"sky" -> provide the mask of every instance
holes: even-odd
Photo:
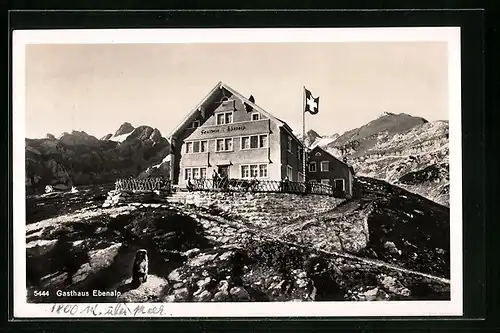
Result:
[[[165,138],[218,82],[222,81],[245,96],[253,95],[257,105],[286,122],[299,134],[302,129],[302,94],[304,85],[315,97],[320,96],[319,114],[306,116],[306,130],[313,129],[321,135],[339,134],[362,125],[378,117],[384,112],[405,113],[430,120],[448,120],[448,71],[447,44],[442,42],[324,42],[312,43],[133,44],[30,44],[26,48],[26,136],[30,138],[44,137],[48,132],[58,137],[64,132],[80,130],[99,138],[109,133],[114,133],[125,120],[134,126],[147,125],[158,128]]]

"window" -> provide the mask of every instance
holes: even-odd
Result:
[[[195,141],[194,143],[193,141],[193,152],[196,153],[200,152],[200,143],[199,141]]]
[[[241,140],[242,140],[241,143],[241,149],[249,149],[250,147],[250,137],[242,137]]]
[[[267,148],[268,144],[268,136],[266,135],[260,135],[259,138],[259,147],[262,148]]]
[[[207,170],[205,167],[201,167],[199,168],[186,168],[185,171],[185,180],[191,179],[205,179],[206,177]]]
[[[221,151],[232,151],[233,149],[233,139],[231,138],[228,138],[224,139],[217,139],[216,142],[216,151],[220,152]]]
[[[216,151],[223,151],[224,149],[224,139],[217,139],[216,144]]]
[[[287,168],[287,176],[290,181],[292,180],[293,176],[293,169],[292,167],[288,165]]]
[[[329,171],[329,161],[321,161],[320,166],[320,168],[321,172],[325,172]]]
[[[298,174],[298,181],[300,182],[304,182],[304,178],[303,173],[299,171]]]
[[[233,123],[233,113],[231,112],[220,112],[222,113],[217,113],[216,117],[216,121],[217,125],[220,125]]]
[[[316,162],[312,161],[314,162],[310,162],[309,167],[309,171],[312,172],[316,172]]]
[[[250,165],[250,177],[255,178],[259,177],[258,176],[258,165]]]
[[[259,177],[262,178],[266,178],[267,176],[267,165],[260,165],[259,168]]]
[[[208,150],[208,142],[206,141],[201,141],[200,150],[200,152],[207,152]]]
[[[193,143],[191,142],[187,142],[186,145],[186,153],[192,153],[193,151]]]
[[[303,159],[303,149],[302,147],[298,147],[298,153],[297,151],[298,157],[298,159],[301,160]]]
[[[217,113],[217,125],[225,124],[224,123],[224,115],[223,113],[219,113],[218,115]]]
[[[241,166],[241,177],[244,178],[249,178],[250,176],[250,171],[249,171],[250,169],[248,165],[245,165]]]
[[[288,137],[287,146],[287,150],[290,152],[292,152],[292,138],[290,137]]]
[[[196,120],[192,122],[191,127],[192,128],[196,128],[200,126],[200,121],[198,120]]]
[[[321,184],[330,185],[330,180],[328,179],[321,179]]]
[[[252,121],[255,121],[260,120],[260,114],[258,113],[253,113],[252,116]]]
[[[229,139],[225,139],[225,150],[228,151],[232,151],[233,149],[233,139],[231,138]]]
[[[345,189],[345,180],[342,178],[337,178],[339,179],[334,179],[335,188],[338,189],[346,190]]]
[[[243,137],[241,139],[241,149],[250,149],[263,148],[267,148],[268,142],[268,136],[266,135],[257,135],[253,136]]]
[[[199,168],[193,168],[192,174],[194,179],[199,179],[200,175],[200,171]]]
[[[257,148],[258,148],[259,143],[258,136],[251,136],[250,139],[250,148],[254,149]]]
[[[192,172],[191,168],[186,168],[185,171],[185,180],[187,180],[191,178],[192,178]]]
[[[267,178],[267,164],[254,164],[250,165],[242,165],[241,168],[241,178]]]
[[[207,169],[205,168],[200,168],[200,178],[202,179],[206,179],[207,173]]]
[[[186,153],[192,153],[207,152],[208,150],[208,142],[206,141],[194,141],[190,142],[186,142]]]
[[[225,116],[225,124],[229,124],[233,122],[233,113],[226,113]]]

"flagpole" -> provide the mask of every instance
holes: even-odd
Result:
[[[303,97],[302,102],[303,100],[302,107],[302,115],[303,129],[302,127],[303,133],[302,137],[303,139],[303,179],[305,183],[306,181],[306,139],[305,134],[306,136],[305,129],[305,102],[306,104],[305,97],[305,86],[303,86]]]

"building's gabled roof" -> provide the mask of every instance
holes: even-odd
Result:
[[[334,159],[336,160],[347,167],[351,172],[354,176],[354,172],[355,174],[353,167],[347,164],[341,160],[331,154],[325,150],[318,146],[315,147],[309,151],[309,154],[314,154],[312,153],[319,150],[324,154],[326,154],[330,156]]]
[[[292,130],[287,123],[277,118],[232,88],[220,80],[203,99],[197,104],[177,127],[173,130],[169,136],[169,138],[176,135],[178,131],[182,129],[183,125],[192,118],[195,113],[216,93],[218,89],[224,89],[226,90],[243,101],[243,103],[248,105],[253,109],[263,114],[270,119],[275,122],[278,127],[282,127],[289,132],[290,135],[294,138],[300,143],[301,143],[294,134]]]

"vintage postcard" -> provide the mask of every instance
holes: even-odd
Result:
[[[462,246],[460,28],[451,27],[433,28],[291,29],[26,30],[13,32],[13,156],[14,314],[15,318],[239,317],[462,316]]]

